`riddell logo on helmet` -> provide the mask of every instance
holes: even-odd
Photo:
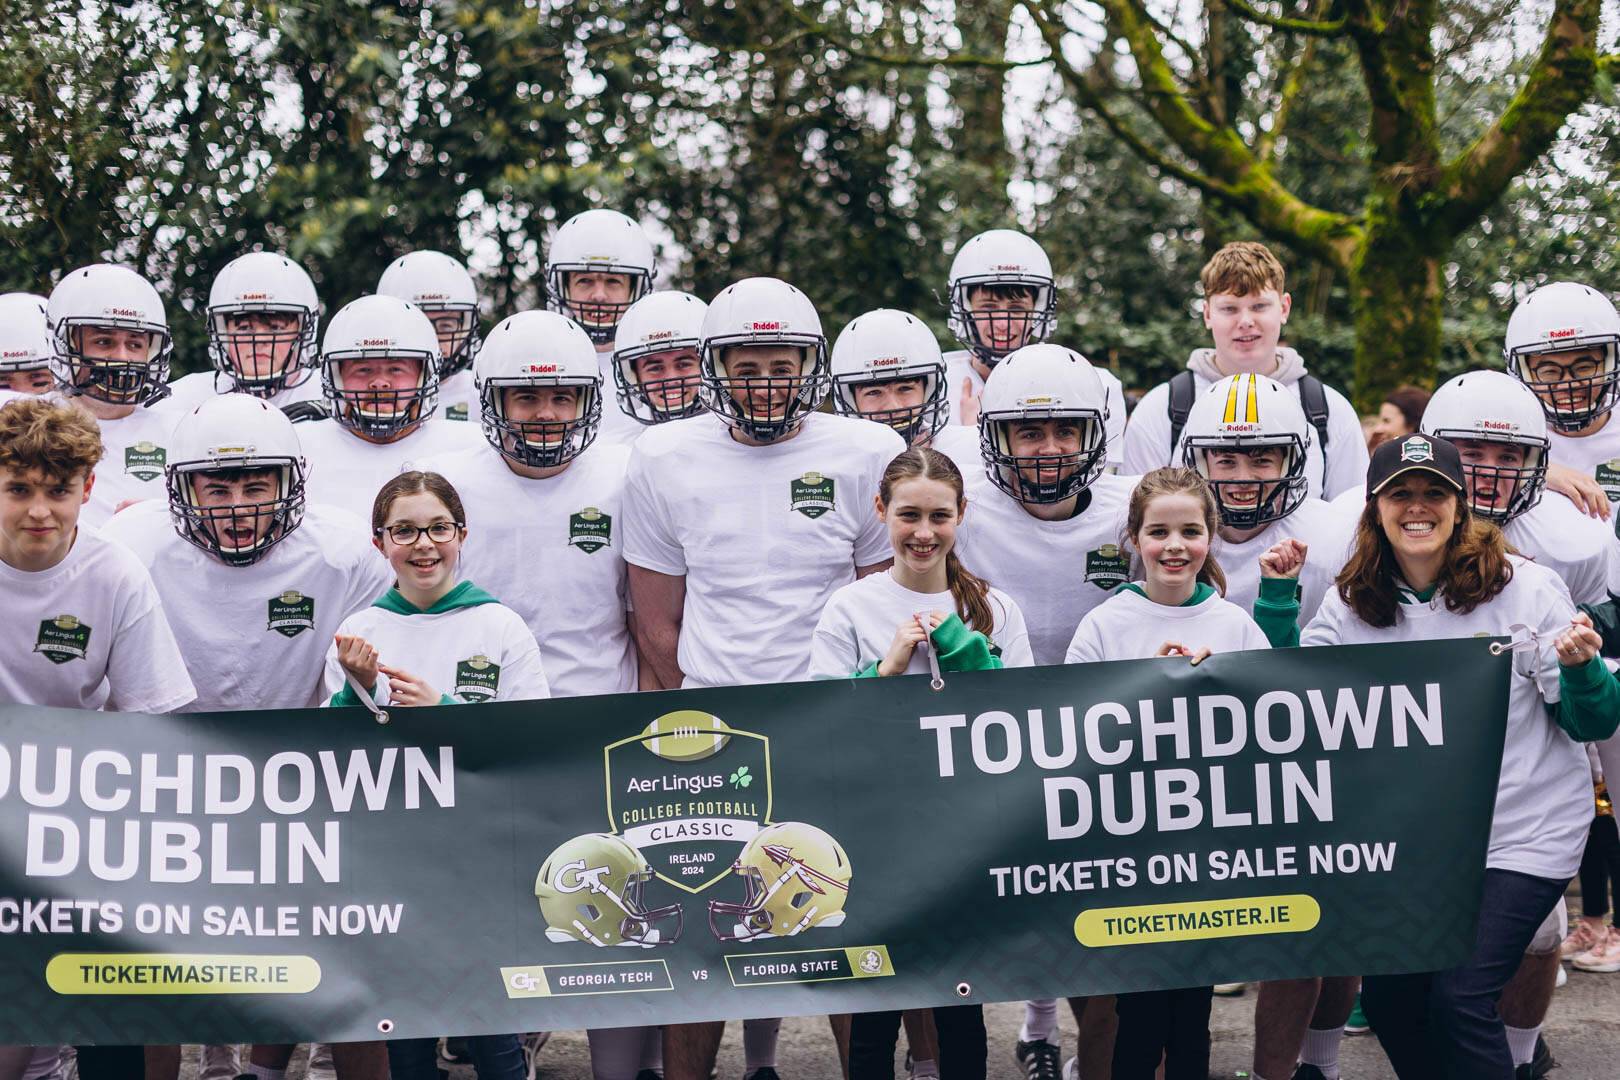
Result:
[[[1580,335],[1580,327],[1563,327],[1549,329],[1545,336],[1547,340],[1564,340],[1574,338]]]
[[[558,372],[558,365],[553,364],[531,364],[526,366],[524,370],[529,374],[553,374]]]
[[[238,294],[237,301],[261,301],[269,299],[269,294],[264,292],[249,292]]]
[[[673,338],[676,333],[672,330],[652,331],[645,336],[645,340],[649,342],[664,340]]]
[[[1261,431],[1262,427],[1259,423],[1223,423],[1218,427],[1221,432],[1227,434],[1241,434]]]
[[[753,331],[782,331],[787,328],[785,323],[781,321],[755,321],[746,325],[745,329]]]
[[[443,293],[421,293],[416,296],[417,303],[444,301],[448,299],[448,295]]]
[[[903,358],[899,356],[878,357],[871,361],[871,366],[876,367],[897,366],[903,362]]]
[[[104,310],[105,314],[117,317],[138,318],[142,315],[139,310],[117,307],[110,307]]]
[[[10,360],[13,359],[27,357],[34,355],[32,350],[24,349],[19,350],[6,350],[0,353],[0,359]]]
[[[992,271],[1001,272],[1023,272],[1025,268],[1022,264],[996,264],[991,267]]]
[[[1519,430],[1519,425],[1511,422],[1497,420],[1483,419],[1477,421],[1475,426],[1477,430],[1491,431],[1512,432]]]
[[[361,347],[387,347],[394,345],[394,340],[390,338],[363,338],[357,344]]]

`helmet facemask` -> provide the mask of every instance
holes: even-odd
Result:
[[[597,381],[593,379],[526,377],[484,380],[480,394],[482,425],[486,439],[505,457],[516,464],[533,468],[551,468],[566,464],[580,454],[594,441],[600,424],[602,404]],[[576,388],[574,416],[565,420],[543,419],[519,420],[508,416],[507,395],[509,391],[530,389],[544,393],[560,387]]]
[[[216,371],[215,381],[216,391],[237,391],[267,400],[283,390],[303,385],[317,365],[316,314],[301,306],[260,303],[240,303],[210,308],[207,316],[209,352]],[[269,329],[265,316],[288,316],[295,317],[294,327],[287,330]],[[261,372],[245,371],[245,367],[253,366],[258,353],[269,353],[268,370]],[[259,326],[244,328],[240,324],[255,317]]]
[[[440,341],[440,355],[438,359],[438,376],[441,383],[454,375],[471,368],[481,345],[479,330],[479,317],[476,304],[433,303],[419,303],[419,307],[433,324]],[[448,322],[451,316],[455,321],[448,330],[441,328],[441,323]]]
[[[1582,431],[1610,412],[1620,400],[1620,339],[1605,335],[1560,341],[1554,350],[1543,345],[1509,351],[1507,369],[1536,394],[1549,425],[1560,432]],[[1597,351],[1600,355],[1559,363],[1559,356],[1583,350]]]
[[[323,390],[333,407],[333,418],[341,426],[371,440],[388,441],[412,431],[428,419],[436,408],[438,394],[437,357],[423,354],[359,349],[350,351],[328,352],[322,359]],[[343,364],[370,360],[382,362],[404,360],[418,362],[419,369],[413,384],[403,388],[372,388],[348,389],[344,387]]]
[[[584,868],[582,861],[556,868],[550,859],[541,869],[537,891],[541,899],[542,913],[548,922],[547,937],[555,941],[583,941],[599,947],[620,946],[654,947],[678,942],[683,928],[683,910],[678,903],[650,909],[645,906],[644,889],[654,875],[645,865],[625,872],[623,884],[615,890],[608,867]]]
[[[719,941],[749,941],[761,938],[793,936],[815,925],[836,925],[842,921],[842,907],[848,894],[848,884],[821,873],[783,847],[769,845],[764,849],[775,865],[776,872],[768,881],[758,866],[739,862],[732,867],[744,882],[744,900],[740,903],[714,900],[709,903],[709,927]],[[831,916],[822,915],[824,908],[836,906],[838,910]]]
[[[1080,494],[1096,480],[1106,466],[1107,438],[1103,415],[1095,409],[1072,410],[1027,409],[1015,414],[985,414],[980,417],[980,449],[990,478],[996,486],[1018,501],[1029,504],[1055,504]],[[1015,446],[1015,431],[1020,425],[1046,421],[1068,421],[1079,428],[1078,450],[1056,454],[1020,455]]]
[[[301,525],[305,507],[305,478],[302,462],[288,457],[255,457],[223,464],[217,461],[175,463],[168,468],[166,480],[171,517],[181,538],[233,567],[254,564]],[[236,480],[246,474],[265,472],[272,474],[276,495],[261,501],[208,505],[199,492],[211,479]]]
[[[1548,440],[1524,436],[1513,437],[1471,429],[1442,429],[1431,432],[1435,437],[1447,439],[1457,445],[1463,468],[1468,505],[1473,513],[1501,527],[1537,505],[1543,493],[1549,463]],[[1518,447],[1523,451],[1523,464],[1516,466],[1492,464],[1468,460],[1473,450],[1464,446],[1468,441]],[[1491,496],[1481,500],[1480,487],[1491,486]],[[1502,487],[1511,482],[1511,494],[1505,497],[1500,494]]]
[[[612,343],[619,323],[630,306],[650,292],[651,276],[645,268],[611,263],[571,263],[553,265],[548,268],[547,285],[554,310],[575,320],[586,332],[594,345]],[[628,278],[628,292],[625,300],[570,298],[571,276],[576,274],[617,275]]]
[[[946,426],[948,401],[945,391],[945,373],[942,365],[933,365],[884,371],[876,378],[869,372],[835,376],[833,382],[835,408],[842,415],[859,417],[891,427],[911,445],[935,436]],[[922,401],[917,405],[873,411],[862,411],[859,390],[872,385],[915,380],[922,383]]]
[[[772,442],[794,432],[821,403],[830,388],[825,339],[793,336],[763,340],[751,334],[706,339],[701,350],[703,378],[702,397],[705,407],[757,442]],[[733,351],[746,348],[792,348],[799,353],[798,374],[776,373],[781,363]]]
[[[118,406],[151,405],[167,396],[172,343],[166,326],[139,320],[98,317],[93,320],[72,318],[61,320],[56,329],[56,355],[53,371],[61,391]],[[117,336],[133,333],[145,334],[147,339],[142,356],[93,355],[99,347],[85,344],[98,331],[108,331]]]
[[[1246,437],[1226,435],[1207,437],[1189,435],[1184,441],[1183,460],[1186,467],[1199,473],[1210,487],[1217,505],[1220,523],[1224,527],[1242,531],[1256,529],[1287,517],[1299,509],[1308,495],[1308,484],[1305,473],[1306,451],[1305,440],[1296,434]],[[1283,459],[1280,477],[1272,478],[1249,477],[1217,479],[1213,477],[1208,456],[1225,453],[1247,456],[1270,447],[1279,450]]]
[[[697,339],[664,341],[616,352],[613,366],[617,396],[621,410],[640,423],[651,425],[692,416],[704,411],[701,395],[702,380],[700,360],[699,371],[688,375],[650,379],[645,377],[643,367],[650,358],[673,353],[698,353],[700,343]]]
[[[1043,341],[1050,335],[1055,318],[1055,290],[1051,279],[1028,275],[981,275],[957,279],[951,287],[949,302],[952,328],[961,344],[988,366],[993,367],[1006,355],[1024,346]],[[972,302],[979,297],[987,297],[997,302],[996,308],[975,310]],[[1015,297],[1027,297],[1030,306],[1006,306],[998,301],[1008,301]]]

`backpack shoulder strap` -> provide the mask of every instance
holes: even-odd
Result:
[[[1168,415],[1170,423],[1170,440],[1169,453],[1173,455],[1194,402],[1196,394],[1195,374],[1189,369],[1180,371],[1169,380],[1168,401]]]
[[[1323,493],[1327,491],[1327,459],[1329,440],[1329,406],[1324,385],[1320,379],[1308,373],[1301,376],[1297,384],[1302,407],[1307,419],[1316,432],[1323,463]]]

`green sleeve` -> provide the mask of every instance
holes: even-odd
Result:
[[[1297,647],[1300,639],[1298,620],[1300,610],[1298,581],[1291,578],[1275,578],[1261,577],[1258,594],[1253,606],[1253,616],[1273,648]]]
[[[1559,666],[1560,699],[1553,718],[1575,741],[1590,742],[1605,739],[1614,734],[1620,724],[1620,683],[1600,657],[1595,657],[1586,664],[1576,667]]]
[[[1578,605],[1579,610],[1586,613],[1592,620],[1594,628],[1602,638],[1599,654],[1609,657],[1620,657],[1620,606],[1615,597],[1611,596],[1606,600],[1596,604],[1586,604]]]
[[[442,705],[453,705],[462,703],[455,698],[447,694],[441,693],[440,698],[437,704]]]
[[[332,696],[327,703],[328,707],[336,708],[349,707],[364,707],[365,704],[355,692],[351,684],[346,679],[339,691]]]
[[[930,637],[937,651],[941,671],[966,671],[1000,669],[1003,665],[1001,659],[991,651],[989,640],[984,634],[967,628],[958,615],[953,613],[931,632]]]
[[[875,661],[856,672],[850,677],[854,678],[870,678],[879,677],[878,670],[879,661]]]

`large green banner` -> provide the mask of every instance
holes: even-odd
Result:
[[[1320,974],[1435,969],[1460,960],[1471,941],[1503,740],[1509,664],[1480,640],[1217,655],[1195,668],[1179,658],[949,675],[939,691],[921,676],[392,711],[386,725],[359,709],[147,717],[0,705],[0,1042],[330,1041],[788,1015],[1059,996]]]

